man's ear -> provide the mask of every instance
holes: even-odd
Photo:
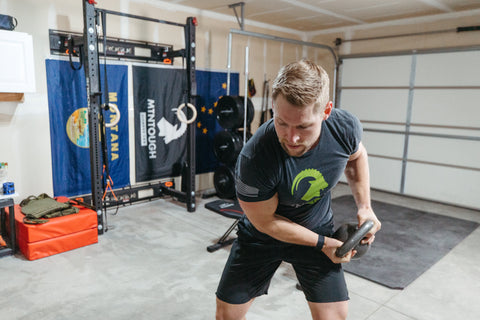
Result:
[[[328,118],[330,115],[332,111],[333,107],[333,105],[332,101],[329,101],[326,106],[324,112],[323,120],[329,119]]]
[[[276,108],[273,100],[272,98],[271,104],[272,116],[275,114],[276,110]]]

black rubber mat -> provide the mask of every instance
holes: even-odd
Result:
[[[437,262],[479,226],[478,223],[454,218],[377,201],[372,201],[372,206],[377,216],[382,223],[382,229],[376,234],[375,241],[367,254],[360,258],[344,265],[344,270],[361,277],[394,289],[403,289]],[[356,222],[356,207],[353,197],[348,195],[333,199],[332,206],[336,228],[346,222]]]

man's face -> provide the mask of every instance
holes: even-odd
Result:
[[[274,125],[280,143],[283,149],[291,156],[298,157],[304,154],[317,144],[320,134],[322,121],[327,119],[331,111],[332,105],[330,101],[323,111],[314,111],[314,104],[301,108],[291,104],[280,94],[273,103],[274,117]]]

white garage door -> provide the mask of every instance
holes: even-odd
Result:
[[[337,106],[350,111],[358,116],[364,127],[363,142],[368,149],[372,188],[473,208],[480,208],[480,51],[471,49],[446,52],[420,52],[405,54],[372,57],[350,56],[344,57],[339,74],[339,85]]]

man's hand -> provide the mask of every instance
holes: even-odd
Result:
[[[350,251],[343,257],[337,257],[335,253],[336,250],[343,245],[343,242],[334,238],[326,237],[325,238],[324,247],[323,245],[322,251],[331,261],[338,264],[339,263],[348,263],[356,253],[355,249]]]
[[[358,209],[357,216],[358,222],[359,222],[358,226],[360,227],[366,220],[371,220],[374,222],[374,226],[372,228],[369,232],[361,242],[363,244],[372,244],[375,238],[375,233],[379,231],[381,228],[381,223],[376,216],[371,207],[367,207],[369,208],[362,208]]]

